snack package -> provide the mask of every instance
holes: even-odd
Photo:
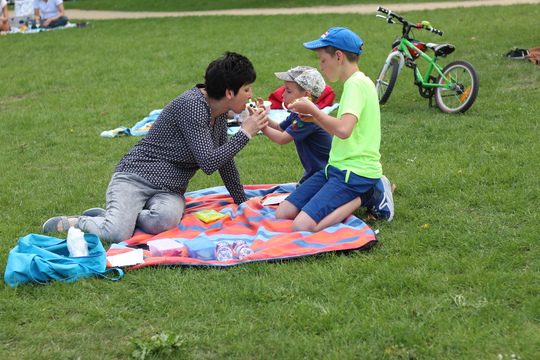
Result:
[[[213,210],[202,210],[195,213],[196,214],[197,218],[206,223],[210,223],[215,221],[226,216],[228,216],[211,209]]]

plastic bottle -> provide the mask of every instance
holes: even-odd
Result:
[[[232,250],[230,244],[224,241],[221,241],[215,245],[215,258],[219,261],[225,261],[232,260],[233,258]]]
[[[69,253],[71,257],[75,257],[88,256],[88,245],[84,237],[84,233],[79,229],[72,227],[70,227],[68,231],[67,242],[67,246]]]
[[[247,256],[253,253],[253,251],[249,246],[244,240],[236,240],[233,244],[233,250],[237,255],[239,259],[242,259]]]

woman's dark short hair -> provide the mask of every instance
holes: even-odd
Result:
[[[226,90],[232,90],[236,96],[241,87],[247,84],[252,84],[256,79],[256,72],[251,62],[245,56],[232,52],[225,52],[222,57],[210,63],[206,70],[205,79],[205,86],[208,96],[218,100],[224,97]]]

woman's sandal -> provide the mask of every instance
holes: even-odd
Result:
[[[92,209],[88,209],[83,212],[82,216],[95,217],[101,217],[105,215],[106,210],[102,208],[90,208]]]
[[[80,216],[58,216],[49,219],[43,224],[42,231],[44,233],[53,233],[66,232],[71,226],[69,220],[72,219],[78,219]]]

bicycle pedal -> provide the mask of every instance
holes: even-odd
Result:
[[[405,63],[404,65],[409,68],[414,69],[416,66],[416,64],[413,59],[409,58],[407,58],[405,59]]]

